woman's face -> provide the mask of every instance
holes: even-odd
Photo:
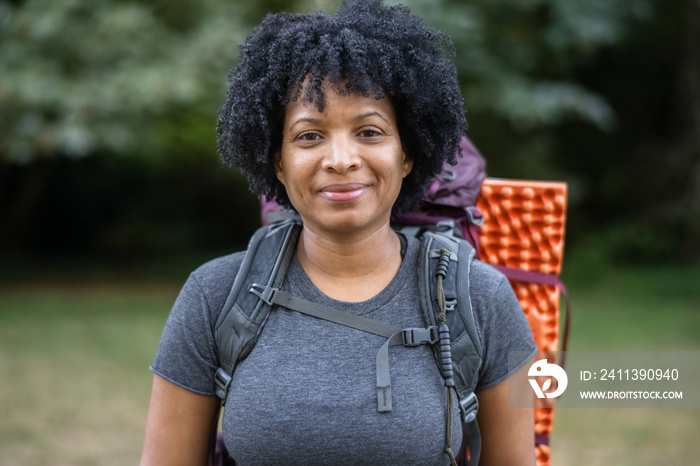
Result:
[[[278,178],[283,184],[292,204],[301,216],[306,227],[319,233],[323,231],[343,234],[375,230],[388,224],[392,207],[399,194],[403,178],[410,172],[412,165],[402,148],[393,107],[386,98],[378,99],[353,94],[340,96],[325,85],[326,106],[323,113],[319,112],[315,104],[299,101],[290,102],[286,107],[281,150],[276,156],[275,163]]]

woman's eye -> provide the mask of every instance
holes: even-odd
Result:
[[[314,141],[320,139],[320,136],[316,133],[303,133],[297,138],[304,141]]]
[[[369,138],[378,136],[381,134],[377,131],[369,129],[361,131],[360,135],[364,137],[368,137]]]

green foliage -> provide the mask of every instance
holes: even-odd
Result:
[[[213,1],[195,2],[180,1],[173,9],[164,2],[67,1],[28,0],[12,6],[7,2],[0,2],[0,71],[4,79],[0,82],[0,132],[4,136],[0,146],[0,159],[23,163],[42,156],[65,155],[77,158],[105,150],[126,154],[146,154],[157,157],[159,134],[153,131],[152,120],[180,109],[210,105],[215,97],[225,93],[225,73],[234,61],[235,43],[243,39],[244,28],[237,22],[239,8],[234,4]]]
[[[490,176],[526,179],[559,179],[568,182],[570,189],[568,246],[601,253],[594,254],[600,260],[586,260],[586,264],[680,261],[692,262],[700,256],[700,181],[700,129],[700,4],[693,0],[662,2],[655,0],[531,0],[509,1],[475,0],[466,3],[447,0],[407,0],[432,25],[449,33],[456,42],[457,62],[470,124],[469,135],[486,156]]]
[[[568,250],[581,248],[581,256],[598,257],[585,263],[673,260],[695,261],[700,255],[700,137],[700,38],[700,4],[695,0],[470,0],[399,0],[455,40],[457,65],[470,126],[468,134],[487,158],[490,176],[532,179],[558,179],[570,183]],[[73,196],[70,186],[59,192],[50,190],[52,176],[63,176],[46,160],[74,160],[96,155],[101,160],[139,159],[152,184],[167,182],[169,170],[192,173],[176,183],[199,184],[198,193],[229,182],[237,185],[228,196],[215,187],[212,204],[244,191],[245,182],[234,176],[223,182],[215,151],[215,120],[226,91],[226,73],[237,62],[237,46],[268,12],[334,11],[340,0],[264,0],[256,2],[206,0],[98,1],[0,0],[0,217],[0,248],[8,249],[44,241],[20,241],[46,225],[42,216],[53,197]],[[90,253],[95,242],[118,245],[121,251],[138,242],[138,250],[160,243],[163,251],[200,242],[184,224],[210,225],[200,217],[217,211],[216,206],[183,214],[177,226],[148,213],[123,225],[109,225],[111,239],[78,238]],[[163,203],[146,191],[135,208],[125,194],[123,209],[145,212],[143,205],[159,206]],[[255,226],[254,206],[239,211],[243,224]],[[95,171],[97,189],[110,185],[108,171]],[[218,211],[230,212],[230,204],[218,204]],[[129,177],[130,169],[114,171]],[[182,202],[181,209],[191,208],[192,203]]]
[[[459,74],[464,84],[464,96],[468,110],[479,113],[489,111],[509,121],[521,133],[541,126],[552,127],[567,118],[575,117],[591,123],[604,130],[612,130],[615,124],[615,113],[607,100],[603,96],[588,89],[570,76],[571,68],[603,47],[621,43],[630,25],[641,20],[648,20],[652,15],[651,0],[541,0],[501,1],[477,0],[466,3],[447,0],[408,0],[408,4],[432,25],[449,33],[456,43]]]
[[[267,11],[335,9],[337,0],[285,2],[270,0],[255,5],[233,2],[179,0],[175,2],[61,1],[29,0],[13,5],[6,1],[0,2],[0,51],[3,79],[0,89],[0,131],[4,135],[0,157],[23,163],[36,157],[62,154],[77,157],[107,149],[118,153],[159,155],[165,136],[152,128],[152,120],[203,107],[208,114],[214,112],[225,88],[225,73],[235,62],[237,45]],[[414,0],[407,3],[430,23],[450,33],[457,44],[459,69],[468,108],[475,112],[492,111],[523,131],[540,126],[553,126],[572,114],[609,131],[615,123],[614,113],[606,99],[564,75],[574,62],[602,46],[620,42],[629,22],[652,16],[650,0],[615,1],[533,0],[514,2],[473,1],[467,4],[450,0]],[[177,117],[171,125],[181,128]]]

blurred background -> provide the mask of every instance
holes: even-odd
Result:
[[[227,74],[238,58],[237,46],[268,12],[334,10],[338,0],[198,0],[0,0],[0,464],[118,465],[138,462],[151,381],[149,369],[167,313],[188,273],[205,260],[244,248],[250,235],[260,224],[258,203],[240,174],[222,165],[216,153],[215,122],[227,88]],[[468,135],[486,158],[491,177],[566,181],[570,189],[563,278],[569,287],[574,309],[570,350],[700,350],[700,0],[406,0],[414,12],[453,38],[469,126]],[[697,410],[569,410],[556,412],[552,448],[554,464],[696,464],[700,423]]]

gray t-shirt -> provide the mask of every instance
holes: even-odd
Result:
[[[228,449],[239,465],[272,464],[394,464],[437,465],[450,464],[444,451],[447,394],[432,351],[428,346],[411,347],[395,346],[389,350],[393,403],[393,412],[377,413],[375,364],[377,351],[384,341],[381,337],[280,308],[274,307],[254,349],[236,368],[223,417],[223,436]],[[158,375],[196,393],[215,395],[213,376],[218,367],[218,356],[213,336],[215,324],[243,257],[238,253],[209,262],[195,271],[184,286],[169,316],[152,369]],[[509,377],[508,351],[536,351],[529,327],[508,281],[494,268],[475,260],[470,275],[470,287],[476,322],[484,347],[484,361],[479,372],[478,390],[493,386]],[[400,327],[424,327],[419,304],[418,265],[420,241],[410,238],[401,268],[390,284],[375,297],[360,303],[341,302],[328,297],[315,287],[294,256],[282,288],[288,294]],[[457,406],[453,410],[453,450],[457,452],[462,437]]]

